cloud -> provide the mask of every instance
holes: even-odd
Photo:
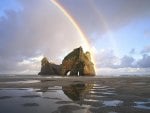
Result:
[[[97,66],[101,68],[107,68],[105,67],[110,68],[123,68],[134,67],[135,59],[133,57],[129,56],[126,56],[128,55],[121,57],[123,58],[120,58],[114,54],[114,51],[110,49],[105,49],[107,50],[102,50],[102,51],[98,53],[96,57],[97,57],[97,62],[98,60]]]
[[[111,74],[139,74],[137,73],[142,74],[148,74],[149,71],[150,73],[150,56],[147,54],[142,55],[142,58],[138,59],[135,59],[134,57],[127,55],[126,55],[122,57],[121,58],[115,55],[113,51],[114,50],[110,50],[106,49],[108,50],[102,50],[98,53],[96,57],[97,57],[97,64],[98,70],[97,68],[98,72],[96,73]]]
[[[142,58],[142,60],[141,58],[138,62],[138,66],[141,68],[149,68],[150,66],[150,56],[146,54],[144,54]]]
[[[65,54],[69,52],[74,48],[85,44],[83,40],[80,37],[78,33],[65,16],[48,0],[43,1],[39,0],[34,0],[30,1],[24,0],[13,0],[16,2],[22,7],[16,10],[10,9],[4,10],[5,16],[0,16],[0,73],[37,73],[40,69],[40,61],[43,56],[47,56],[51,60],[57,63],[61,63],[61,59]],[[145,2],[141,2],[141,0],[137,0],[136,3],[130,0],[126,1],[122,0],[116,2],[112,1],[109,1],[109,4],[102,0],[98,1],[94,1],[98,11],[100,10],[109,25],[113,28],[117,28],[122,26],[141,16],[146,16],[149,11],[149,0],[145,0]],[[98,52],[96,56],[97,66],[100,70],[104,69],[112,71],[111,70],[121,73],[126,71],[131,72],[140,72],[144,73],[145,68],[145,72],[149,72],[148,69],[150,66],[148,62],[150,62],[150,55],[143,55],[141,59],[136,60],[129,55],[124,56],[120,58],[111,50],[97,50]],[[72,13],[76,18],[83,28],[90,33],[92,32],[96,32],[100,33],[105,32],[105,26],[103,22],[97,15],[97,14],[88,2],[78,0],[70,2],[69,3],[68,7]],[[143,53],[149,52],[149,49],[143,49]],[[134,53],[133,49],[130,53]],[[117,8],[116,6],[121,6]],[[103,10],[99,8],[104,8]],[[67,0],[64,2],[67,3]],[[74,9],[70,9],[71,7]],[[114,10],[107,10],[112,9]]]
[[[149,53],[150,53],[150,46],[148,46],[144,47],[144,48],[141,52],[142,54]]]
[[[142,55],[142,58],[138,59],[135,59],[134,57],[126,55],[120,58],[114,54],[113,50],[103,50],[99,52],[96,57],[97,59],[97,67],[102,68],[110,68],[114,69],[125,68],[150,68],[150,56],[147,54]]]
[[[136,52],[134,48],[133,47],[129,53],[131,54],[135,54]]]
[[[150,71],[150,68],[116,68],[118,69],[110,68],[99,68],[97,72],[98,72],[98,75],[105,75],[103,76],[110,75],[118,76],[123,75],[121,76],[126,75],[149,75]]]
[[[117,67],[121,67],[123,68],[126,67],[124,68],[129,67],[133,67],[133,64],[135,60],[133,57],[129,56],[125,56],[121,58],[121,62],[119,66]]]
[[[120,59],[114,54],[113,50],[109,49],[103,50],[103,49],[99,51],[100,52],[96,54],[97,67],[98,67],[102,68],[100,67],[106,68],[104,67],[109,67],[113,68],[120,64]]]
[[[150,11],[150,1],[148,0],[143,0],[145,1],[139,0],[88,0],[84,1],[78,0],[73,1],[67,0],[60,0],[60,3],[64,5],[67,10],[69,10],[75,19],[79,22],[81,26],[86,32],[87,33],[92,33],[97,32],[102,34],[110,30],[116,30],[121,27],[123,27],[130,23],[140,19],[146,17],[150,18],[149,9]]]
[[[46,56],[50,58],[50,60],[51,60],[57,63],[61,63],[61,59],[60,58],[65,55],[66,52],[70,51],[74,48],[85,44],[85,43],[81,38],[76,30],[73,26],[57,7],[55,6],[48,0],[43,1],[39,0],[33,0],[29,2],[30,1],[24,0],[16,0],[20,6],[21,7],[19,11],[16,11],[12,9],[6,10],[4,11],[5,15],[0,17],[0,68],[0,73],[20,73],[24,72],[27,73],[30,71],[31,73],[35,73],[39,68],[36,67],[37,61],[31,61],[32,58],[36,58],[40,56]],[[40,62],[38,61],[38,66]]]

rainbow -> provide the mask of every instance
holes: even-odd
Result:
[[[108,34],[108,37],[112,47],[117,53],[119,53],[118,50],[119,52],[117,45],[116,40],[114,40],[114,37],[108,24],[101,11],[101,10],[98,9],[93,0],[88,0],[88,2],[87,0],[88,4],[96,15],[97,15],[98,19],[103,23],[100,23],[101,27],[102,25],[104,29]],[[97,23],[99,22],[98,20]]]
[[[75,28],[79,34],[83,41],[84,43],[85,41],[85,46],[84,44],[83,48],[89,50],[91,53],[91,58],[95,65],[94,51],[92,49],[87,37],[85,34],[85,32],[84,34],[80,27],[75,20],[68,12],[69,11],[65,10],[65,8],[58,2],[56,1],[58,0],[50,0],[52,4],[53,3],[58,9],[59,7],[59,9],[67,18]],[[94,64],[95,68],[96,70],[96,67]]]

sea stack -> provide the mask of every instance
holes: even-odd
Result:
[[[85,52],[83,51],[82,47],[80,47],[75,49],[67,55],[63,60],[61,65],[58,65],[50,63],[49,62],[47,59],[48,58],[43,58],[41,62],[41,73],[40,71],[39,75],[53,75],[70,76],[95,76],[95,72],[94,65],[91,60],[91,57],[90,52],[83,53]]]
[[[53,64],[55,63],[50,63],[46,57],[44,57],[41,61],[41,71],[37,74],[42,75],[60,75],[61,73],[61,65]]]
[[[63,75],[67,75],[68,71],[70,74],[71,75],[86,76],[94,76],[95,74],[94,64],[92,63],[91,59],[90,52],[88,52],[84,53],[82,47],[80,47],[75,49],[71,52],[63,59],[62,64],[61,74]]]

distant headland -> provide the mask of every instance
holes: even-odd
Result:
[[[37,74],[42,75],[53,75],[68,76],[66,75],[71,76],[95,76],[95,71],[93,62],[91,61],[91,57],[90,52],[83,53],[85,52],[83,51],[82,47],[80,47],[75,49],[66,56],[64,58],[62,62],[62,64],[58,65],[54,63],[50,63],[46,57],[44,57],[41,61],[41,71]]]

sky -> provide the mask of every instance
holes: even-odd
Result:
[[[57,1],[69,14],[78,24],[81,30],[85,33],[93,52],[92,52],[95,58],[96,71],[97,75],[115,75],[138,74],[142,75],[150,73],[150,6],[150,0],[57,0]],[[37,74],[40,70],[41,65],[40,63],[41,59],[45,56],[52,62],[60,64],[64,56],[75,48],[81,46],[85,47],[86,43],[80,36],[79,32],[75,28],[65,15],[61,12],[59,8],[54,5],[50,0],[0,0],[0,74]]]

